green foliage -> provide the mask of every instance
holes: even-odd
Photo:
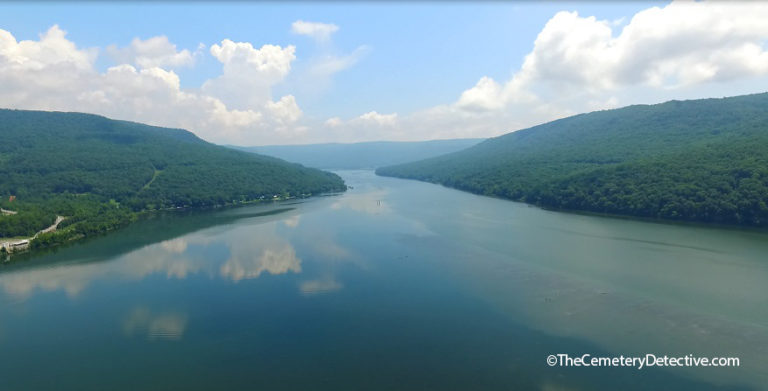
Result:
[[[295,145],[281,145],[250,147],[231,147],[233,148],[275,157],[289,161],[299,163],[308,167],[342,169],[367,169],[415,161],[448,153],[458,151],[479,143],[483,139],[450,139],[410,142],[366,142],[346,144],[335,143],[325,144]]]
[[[728,98],[669,102],[657,105],[641,105],[574,116],[504,135],[459,152],[413,163],[378,169],[378,174],[430,181],[472,192],[532,203],[545,207],[665,219],[759,226],[768,226],[768,93]]]
[[[29,207],[22,213],[11,215],[0,216],[0,238],[27,236],[31,236],[41,229],[52,224],[56,218],[55,214],[43,208],[35,207]]]
[[[43,245],[74,237],[87,236],[117,228],[135,219],[136,212],[147,210],[224,205],[255,200],[262,197],[271,199],[274,194],[302,195],[345,190],[345,185],[337,175],[264,156],[238,151],[208,143],[183,130],[162,128],[124,121],[117,121],[90,114],[9,110],[0,110],[0,206],[19,214],[0,216],[0,237],[29,236],[53,223],[57,215],[69,216],[61,225],[67,232],[41,236],[38,245]],[[17,196],[14,202],[7,201],[10,195]]]

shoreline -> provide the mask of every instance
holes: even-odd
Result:
[[[4,252],[8,255],[18,252],[28,251],[31,247],[31,243],[41,234],[56,232],[59,224],[64,221],[68,217],[57,215],[56,219],[52,225],[39,231],[30,237],[4,238],[0,238],[0,251]],[[3,210],[4,214],[7,211]],[[17,212],[13,212],[15,215]]]
[[[547,211],[580,215],[602,217],[633,221],[639,221],[651,223],[688,226],[705,228],[724,229],[728,229],[759,233],[768,233],[768,226],[744,225],[710,222],[691,220],[674,220],[655,217],[651,217],[630,215],[574,209],[549,207],[533,203],[492,195],[483,194],[446,185],[442,183],[423,180],[412,178],[380,174],[374,171],[375,175],[387,178],[391,178],[414,181],[431,184],[473,195],[497,199],[509,202],[517,203]]]
[[[238,202],[196,207],[188,206],[181,206],[132,212],[129,218],[113,227],[87,235],[83,234],[74,234],[59,241],[54,241],[49,244],[38,246],[33,244],[43,234],[55,235],[60,233],[66,236],[68,226],[58,231],[58,225],[69,217],[58,216],[53,225],[39,231],[31,237],[6,238],[0,238],[0,247],[6,251],[0,250],[0,254],[5,254],[5,258],[0,261],[6,263],[12,261],[11,254],[29,254],[37,251],[54,249],[63,245],[73,244],[87,238],[100,236],[120,229],[130,225],[139,219],[156,214],[192,211],[201,211],[250,206],[255,205],[281,202],[298,199],[306,199],[316,197],[332,196],[342,194],[347,190],[328,192],[316,194],[307,193],[295,196],[281,196],[275,195],[269,199],[265,197],[251,200]],[[26,242],[9,250],[5,248],[12,240],[15,244]]]

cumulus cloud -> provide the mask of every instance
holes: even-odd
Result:
[[[560,12],[549,21],[537,38],[533,52],[526,58],[520,74],[532,79],[556,81],[605,89],[637,84],[672,87],[711,81],[719,81],[768,73],[768,53],[761,47],[768,36],[768,24],[764,23],[768,14],[768,6],[758,3],[729,4],[725,3],[687,3],[675,2],[663,8],[655,7],[637,13],[616,37],[610,21],[600,21],[593,17],[581,17],[575,12]]]
[[[275,102],[267,102],[266,107],[271,114],[275,121],[282,125],[291,124],[299,120],[302,114],[301,110],[297,104],[295,98],[291,95],[287,95]]]
[[[225,40],[211,47],[210,52],[222,65],[222,75],[208,81],[198,90],[183,89],[178,75],[169,66],[185,64],[192,55],[188,50],[179,50],[164,37],[133,41],[130,46],[121,49],[114,47],[108,50],[129,63],[119,64],[101,72],[93,66],[98,54],[98,49],[77,47],[58,26],[53,26],[37,40],[19,41],[8,31],[0,30],[0,106],[9,108],[89,112],[119,119],[132,120],[162,126],[186,128],[211,141],[253,145],[258,140],[280,140],[286,129],[294,128],[302,113],[294,97],[288,94],[275,101],[271,94],[271,87],[285,77],[295,56],[293,46],[264,45],[258,50],[248,43]]]
[[[58,26],[53,26],[36,40],[19,41],[8,31],[0,30],[0,106],[27,109],[83,111],[156,125],[186,128],[213,142],[251,145],[341,141],[406,140],[493,136],[577,113],[641,103],[759,92],[768,81],[768,5],[760,2],[674,2],[663,7],[652,7],[618,21],[602,20],[575,12],[557,12],[543,27],[519,68],[506,80],[479,75],[477,82],[456,93],[454,101],[408,113],[382,113],[373,109],[357,117],[343,119],[329,112],[326,120],[305,117],[299,102],[329,86],[332,76],[358,63],[371,48],[361,46],[350,54],[335,53],[330,41],[339,26],[298,20],[290,27],[294,33],[310,36],[319,44],[319,54],[299,62],[301,69],[295,71],[296,47],[225,40],[210,46],[208,53],[221,64],[221,74],[203,83],[199,89],[185,88],[174,68],[192,64],[196,52],[176,47],[166,36],[134,40],[126,47],[110,46],[105,52],[119,63],[103,72],[94,67],[99,49],[77,47]],[[278,87],[281,92],[277,97],[272,94]]]
[[[387,114],[381,114],[375,111],[372,111],[361,115],[353,120],[354,122],[358,122],[374,124],[381,126],[392,126],[396,125],[398,116],[397,113]]]
[[[142,68],[165,67],[174,68],[194,65],[195,57],[188,49],[178,50],[175,44],[171,43],[166,36],[157,36],[144,40],[135,37],[131,42],[129,46],[120,48],[115,45],[109,45],[106,49],[108,54],[113,60],[119,64],[132,64]]]
[[[90,112],[118,119],[132,120],[162,126],[186,128],[210,141],[237,144],[256,144],[300,139],[307,131],[307,124],[301,124],[303,113],[293,93],[273,98],[273,87],[282,82],[291,71],[296,57],[294,46],[264,45],[255,48],[252,43],[225,39],[210,47],[209,52],[221,65],[221,75],[205,81],[199,89],[182,88],[181,80],[173,68],[191,65],[200,49],[194,53],[187,49],[179,48],[164,36],[143,40],[136,38],[126,47],[109,46],[105,52],[119,64],[100,72],[95,66],[98,49],[77,47],[58,26],[53,26],[37,40],[17,41],[10,31],[0,30],[0,106],[10,108]],[[334,73],[352,66],[365,51],[360,50],[345,56],[326,56],[312,63],[308,84],[322,85]]]
[[[270,100],[272,86],[283,80],[290,71],[292,62],[296,59],[294,46],[283,47],[267,44],[258,49],[254,48],[252,44],[247,42],[236,42],[226,39],[219,44],[211,45],[210,52],[223,66],[222,76],[206,81],[201,90],[220,99],[229,106],[240,109],[261,106]]]
[[[463,92],[457,102],[457,106],[469,110],[477,110],[481,111],[498,109],[502,107],[506,98],[502,94],[502,86],[490,77],[482,77],[475,86]]]
[[[382,139],[415,139],[493,136],[574,114],[640,103],[657,103],[665,100],[735,95],[762,91],[760,85],[768,82],[768,23],[768,5],[758,2],[746,3],[674,2],[664,7],[654,7],[638,12],[628,22],[599,20],[592,16],[583,16],[576,12],[558,12],[545,24],[535,40],[533,49],[524,59],[522,66],[506,81],[498,81],[486,76],[460,94],[455,102],[429,108],[399,118],[398,125],[391,128]],[[346,127],[347,134],[361,133],[360,127]],[[344,124],[326,122],[326,128],[338,129]],[[748,80],[759,81],[763,83],[743,83]]]
[[[50,66],[65,67],[80,70],[90,70],[98,54],[98,50],[94,48],[90,49],[77,49],[74,43],[66,39],[66,32],[55,25],[42,35],[38,41],[22,41],[18,42],[10,32],[0,29],[0,64],[3,70],[23,70],[38,71]]]
[[[768,53],[763,46],[768,36],[768,6],[760,3],[737,3],[674,2],[664,8],[654,7],[637,13],[622,30],[614,22],[599,20],[592,16],[584,17],[575,12],[559,12],[547,22],[535,41],[533,51],[526,56],[522,66],[504,85],[486,77],[481,78],[477,85],[463,93],[455,106],[466,110],[504,110],[515,105],[539,106],[543,102],[562,102],[560,111],[566,113],[565,107],[577,112],[591,108],[583,104],[603,101],[612,103],[618,100],[610,95],[636,88],[658,89],[658,96],[667,96],[672,91],[703,84],[768,75]]]
[[[339,30],[338,26],[334,24],[302,21],[303,20],[296,20],[291,27],[291,31],[295,34],[308,36],[320,42],[324,42],[329,40],[332,34]]]

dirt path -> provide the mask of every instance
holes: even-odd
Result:
[[[140,191],[142,191],[148,189],[150,186],[162,172],[162,170],[158,170],[155,168],[154,170],[153,177],[144,185]]]
[[[39,235],[43,233],[47,233],[56,231],[58,225],[66,218],[62,216],[57,216],[56,220],[55,221],[51,226],[40,231],[34,235],[31,239],[35,239]]]
[[[57,231],[56,230],[59,224],[67,218],[61,216],[57,216],[55,222],[49,227],[37,232],[34,236],[26,238],[0,238],[0,245],[5,248],[8,253],[12,252],[23,251],[30,249],[30,242],[34,240],[41,234]]]

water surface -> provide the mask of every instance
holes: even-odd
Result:
[[[117,232],[47,254],[19,257],[0,266],[0,377],[2,390],[268,389],[291,390],[666,390],[765,389],[768,382],[768,235],[759,232],[663,224],[552,212],[512,202],[472,195],[430,184],[376,176],[368,171],[339,172],[353,189],[342,195],[232,209],[160,215]],[[561,353],[607,356],[655,354],[740,357],[740,368],[563,368],[546,366],[546,356]]]

